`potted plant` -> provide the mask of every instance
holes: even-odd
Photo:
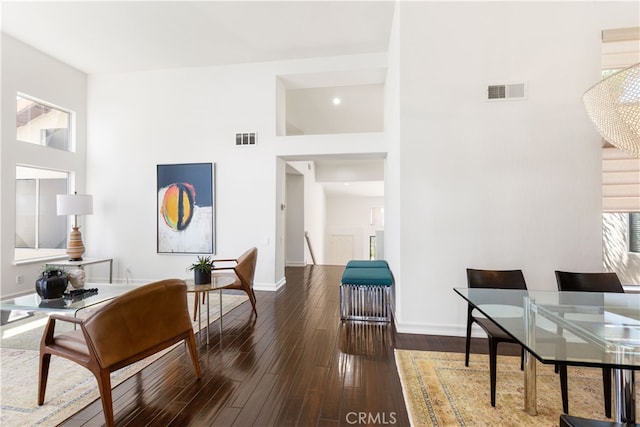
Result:
[[[201,284],[207,284],[211,283],[211,273],[214,266],[213,262],[210,257],[198,256],[197,258],[197,262],[193,264],[188,268],[190,271],[194,271],[194,282],[196,285]]]
[[[52,266],[45,266],[41,273],[40,277],[36,280],[35,285],[36,291],[39,296],[44,299],[54,299],[62,297],[68,285],[68,278],[66,272],[62,269]]]

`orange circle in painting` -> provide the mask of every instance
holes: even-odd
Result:
[[[185,183],[175,183],[167,187],[163,199],[161,209],[164,220],[168,227],[175,231],[180,231],[186,229],[191,221],[193,214],[195,199],[195,189],[191,184]]]

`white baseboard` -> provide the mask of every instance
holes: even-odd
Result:
[[[306,262],[287,262],[286,265],[286,267],[306,267]]]
[[[265,291],[277,291],[286,284],[286,280],[287,279],[283,278],[276,283],[254,283],[254,290]],[[128,281],[122,280],[114,279],[113,284],[130,285],[142,285],[154,282],[156,280],[146,280],[136,279],[138,280],[130,279]],[[104,283],[108,281],[106,280],[102,281],[99,283]],[[97,281],[94,283],[98,283]]]
[[[462,337],[466,336],[466,326],[462,325],[443,325],[425,324],[401,322],[396,322],[396,329],[398,333],[418,334],[429,335],[452,336],[458,336]],[[486,338],[486,335],[481,328],[474,324],[472,328],[472,337],[482,338]]]
[[[120,279],[114,278],[112,284],[119,285],[126,285],[137,286],[149,284],[163,279]],[[108,284],[108,278],[99,278],[97,279],[92,279],[91,282],[86,283]],[[87,287],[87,285],[84,286]]]
[[[263,291],[272,291],[270,292],[276,291],[283,287],[286,283],[286,279],[283,277],[282,279],[275,283],[254,283],[254,290]]]

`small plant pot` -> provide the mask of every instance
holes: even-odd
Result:
[[[194,283],[197,285],[203,284],[207,284],[211,283],[211,272],[202,271],[194,270]]]

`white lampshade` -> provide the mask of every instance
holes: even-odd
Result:
[[[60,194],[57,197],[57,215],[85,215],[93,213],[93,195],[77,194],[70,195]]]

